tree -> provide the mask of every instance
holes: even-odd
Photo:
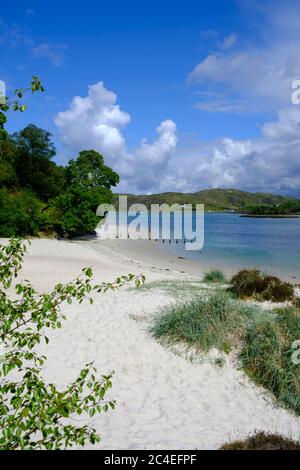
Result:
[[[30,90],[32,93],[45,91],[39,77],[33,76],[29,87],[25,89],[16,89],[13,97],[11,98],[6,96],[4,101],[0,100],[0,189],[2,186],[9,187],[14,186],[17,182],[17,178],[14,167],[15,161],[15,152],[14,143],[5,129],[5,125],[7,121],[7,113],[10,108],[16,111],[24,112],[27,106],[19,100],[21,101],[25,92]]]
[[[113,283],[92,284],[92,269],[84,268],[82,274],[69,284],[57,284],[52,292],[39,294],[28,281],[14,284],[15,295],[10,297],[12,282],[17,276],[22,266],[22,260],[27,247],[22,241],[14,239],[9,244],[0,246],[0,333],[1,345],[0,368],[0,450],[31,449],[65,449],[74,445],[83,446],[88,440],[93,444],[100,441],[100,437],[92,426],[77,426],[69,419],[83,413],[92,417],[95,413],[107,412],[109,408],[115,409],[115,400],[105,400],[105,395],[111,387],[112,374],[97,376],[97,372],[92,363],[86,364],[72,383],[63,390],[59,390],[55,385],[45,382],[41,369],[47,358],[37,352],[36,347],[42,341],[49,342],[45,333],[48,328],[61,328],[61,323],[65,318],[61,311],[62,304],[76,302],[80,303],[87,298],[92,302],[91,292],[105,292],[109,289],[116,289],[129,282],[135,282],[137,286],[145,279],[131,275],[120,277]]]
[[[58,223],[56,225],[57,232],[65,232],[71,237],[93,232],[98,222],[98,218],[96,215],[96,209],[101,203],[112,203],[112,194],[110,187],[116,185],[119,181],[119,176],[110,168],[105,165],[103,157],[97,152],[93,150],[81,152],[76,160],[71,160],[68,164],[65,171],[66,179],[66,188],[64,193],[58,196],[54,204],[57,210]]]
[[[112,186],[116,186],[119,182],[119,175],[110,168],[104,164],[104,160],[103,156],[94,150],[89,150],[87,151],[81,151],[77,159],[75,160],[70,160],[66,168],[66,180],[67,186],[71,185],[88,189],[103,188],[109,190]]]
[[[64,174],[63,169],[59,167],[51,160],[56,153],[54,145],[51,140],[51,134],[47,131],[30,124],[21,131],[13,135],[16,148],[16,160],[15,164],[17,176],[21,187],[29,188],[33,191],[44,201],[54,197],[60,193],[63,187],[64,181]]]
[[[59,233],[67,233],[69,237],[73,237],[93,232],[99,220],[96,214],[97,207],[102,203],[111,201],[111,196],[110,191],[108,191],[103,188],[99,188],[92,190],[76,186],[72,186],[68,191],[60,195],[55,201],[55,206],[56,210],[55,217],[54,226]]]
[[[16,186],[18,181],[15,169],[15,146],[13,140],[8,137],[4,139],[0,139],[0,188],[3,187],[8,188],[12,188]]]

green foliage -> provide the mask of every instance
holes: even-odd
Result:
[[[300,200],[290,200],[288,199],[276,204],[270,204],[268,205],[264,204],[252,206],[247,209],[247,212],[252,215],[261,216],[268,216],[266,215],[274,216],[287,215],[300,214]]]
[[[0,139],[0,187],[11,188],[17,185],[17,177],[15,169],[15,146],[13,140],[8,137],[5,139]]]
[[[112,199],[111,186],[116,185],[119,181],[119,176],[108,167],[104,163],[103,157],[97,152],[92,150],[81,152],[76,160],[71,160],[68,164],[65,171],[66,175],[66,187],[64,193],[57,198],[54,203],[58,215],[58,219],[56,225],[56,230],[62,233],[66,232],[71,237],[88,233],[94,231],[99,220],[96,214],[96,210],[99,205],[103,203],[111,203]]]
[[[27,190],[23,190],[15,193],[10,193],[5,189],[0,189],[0,236],[3,237],[24,236],[28,235],[32,236],[37,235],[38,231],[43,229],[46,225],[47,220],[46,215],[42,211],[43,205],[36,197],[33,193]]]
[[[16,89],[13,98],[6,97],[5,102],[0,104],[0,140],[8,139],[8,135],[4,128],[7,121],[6,113],[11,109],[17,111],[24,112],[27,108],[25,104],[19,101],[23,99],[24,95],[27,91],[31,91],[33,93],[39,92],[43,92],[44,88],[40,79],[36,76],[32,76],[31,83],[30,81],[30,86],[24,89]]]
[[[13,282],[21,268],[26,246],[22,241],[14,239],[7,245],[0,246],[0,333],[1,345],[0,368],[0,450],[31,449],[64,449],[75,445],[82,446],[88,441],[94,444],[99,441],[100,437],[92,426],[77,426],[71,418],[84,414],[92,417],[95,413],[106,412],[115,406],[115,400],[105,400],[105,395],[111,387],[111,374],[99,376],[92,363],[86,365],[74,380],[64,390],[60,390],[53,384],[47,384],[42,375],[42,367],[47,357],[38,354],[36,348],[42,341],[49,342],[45,333],[48,328],[61,328],[61,323],[65,318],[61,311],[62,304],[71,304],[75,301],[80,303],[87,299],[92,302],[91,292],[105,292],[109,289],[116,289],[129,282],[135,282],[138,286],[145,278],[131,275],[120,277],[113,283],[92,284],[92,270],[88,268],[83,269],[82,275],[65,285],[61,284],[56,285],[52,292],[39,294],[29,282],[16,283],[14,287],[15,294],[10,297]]]
[[[89,190],[93,189],[102,188],[109,190],[112,186],[116,186],[119,182],[119,175],[110,168],[105,165],[104,162],[103,156],[94,150],[90,150],[86,151],[81,151],[76,160],[70,160],[66,168],[66,184],[67,188],[71,186],[85,188]]]
[[[56,196],[62,191],[64,183],[64,178],[63,169],[59,167],[51,160],[55,154],[55,148],[52,142],[50,133],[31,124],[21,131],[13,135],[16,150],[15,167],[19,183],[22,188],[27,188],[34,192],[41,200],[46,201]]]
[[[220,450],[271,450],[275,451],[282,450],[300,450],[300,442],[297,442],[285,437],[278,435],[271,434],[263,432],[259,432],[254,435],[249,437],[244,440],[234,441],[223,445]]]
[[[243,270],[239,272],[234,276],[232,278],[230,282],[230,290],[239,297],[255,297],[260,300],[269,300],[275,302],[281,302],[289,300],[293,300],[294,294],[294,290],[291,284],[281,281],[278,277],[267,275],[256,269],[251,270]]]
[[[214,269],[205,273],[203,278],[203,282],[206,283],[220,283],[224,284],[227,282],[226,279],[226,278],[223,272],[219,270]]]
[[[62,233],[66,232],[71,237],[82,235],[88,233],[93,232],[99,220],[96,214],[96,210],[99,204],[110,201],[109,194],[106,190],[102,190],[90,191],[84,188],[76,187],[72,187],[66,192],[58,197],[55,201],[55,207],[57,211],[57,220],[55,224],[56,231]]]
[[[300,313],[298,309],[287,308],[278,311],[274,317],[266,316],[248,326],[246,333],[244,345],[240,354],[241,363],[243,367],[247,372],[258,384],[262,385],[274,394],[280,403],[293,410],[300,416],[300,364],[294,364],[292,360],[292,345],[294,341],[299,340],[300,336]]]

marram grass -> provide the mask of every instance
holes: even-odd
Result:
[[[237,341],[243,324],[245,313],[241,303],[233,299],[231,294],[222,290],[217,290],[183,304],[181,303],[171,306],[159,312],[155,319],[151,332],[157,338],[169,344],[174,344],[180,342],[204,352],[208,352],[211,348],[215,347],[223,351],[228,349],[228,344]]]
[[[279,403],[293,410],[300,416],[300,364],[295,364],[292,360],[293,351],[292,346],[295,341],[300,339],[300,321],[299,310],[291,308],[287,308],[279,311],[274,318],[267,317],[263,320],[254,322],[247,328],[244,343],[240,355],[241,365],[253,380],[258,384],[263,386],[273,393]]]
[[[212,270],[205,272],[202,281],[205,283],[226,284],[227,282],[226,278],[223,272],[219,270],[215,269],[212,269]]]

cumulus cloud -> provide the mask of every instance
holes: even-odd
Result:
[[[192,153],[198,157],[191,157],[183,168],[179,163],[185,155],[179,148],[174,159],[171,172],[173,181],[185,181],[190,192],[209,187],[238,188],[251,191],[274,192],[278,193],[300,195],[300,161],[299,157],[300,137],[300,107],[294,107],[279,111],[277,120],[264,124],[261,130],[261,137],[255,140],[235,140],[227,138],[208,144],[204,147],[200,144],[198,149],[194,148]],[[169,182],[165,181],[165,190],[171,190],[166,186]]]
[[[131,119],[130,115],[122,110],[117,103],[117,95],[105,88],[102,81],[88,87],[88,96],[84,97],[77,96],[73,98],[69,108],[56,116],[55,122],[59,129],[62,141],[68,153],[73,156],[81,150],[93,148],[103,154],[107,163],[120,173],[122,181],[121,189],[150,190],[159,189],[161,182],[168,167],[168,163],[176,149],[177,139],[177,134],[176,124],[170,120],[163,121],[157,129],[157,137],[150,143],[144,138],[139,147],[130,151],[127,148],[123,130],[129,123]]]
[[[169,163],[175,152],[177,144],[177,128],[175,123],[171,120],[164,120],[156,130],[157,136],[151,144],[144,139],[141,143],[140,147],[136,148],[133,152],[127,156],[126,163],[128,168],[127,179],[127,186],[133,185],[136,189],[152,191],[161,190],[165,179],[168,175],[169,169]]]
[[[120,109],[119,105],[116,104],[117,99],[117,95],[105,88],[102,81],[88,87],[88,97],[75,96],[72,101],[68,110],[59,113],[55,118],[55,122],[59,129],[62,141],[67,149],[71,153],[75,153],[81,150],[92,148],[102,152],[111,163],[119,159],[123,159],[126,154],[125,140],[122,134],[121,129],[130,122],[130,115]]]

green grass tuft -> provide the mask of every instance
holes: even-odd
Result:
[[[232,334],[237,335],[242,323],[241,316],[240,303],[234,300],[228,292],[218,290],[208,294],[204,297],[194,299],[187,303],[173,305],[162,311],[155,317],[155,321],[151,331],[155,338],[160,339],[169,344],[174,344],[178,342],[182,342],[189,346],[193,346],[202,351],[207,352],[213,347],[219,348],[222,351],[228,351],[228,344],[232,344]]]
[[[293,410],[300,416],[300,364],[293,364],[292,357],[293,352],[292,347],[293,342],[300,339],[300,318],[298,309],[287,308],[278,311],[277,315],[264,318],[249,325],[246,331],[244,344],[240,354],[240,358],[242,366],[252,379],[257,383],[263,386],[274,394],[274,395],[282,405]]]
[[[223,272],[219,270],[214,269],[209,271],[204,274],[203,281],[205,283],[217,283],[226,284],[226,278]]]

